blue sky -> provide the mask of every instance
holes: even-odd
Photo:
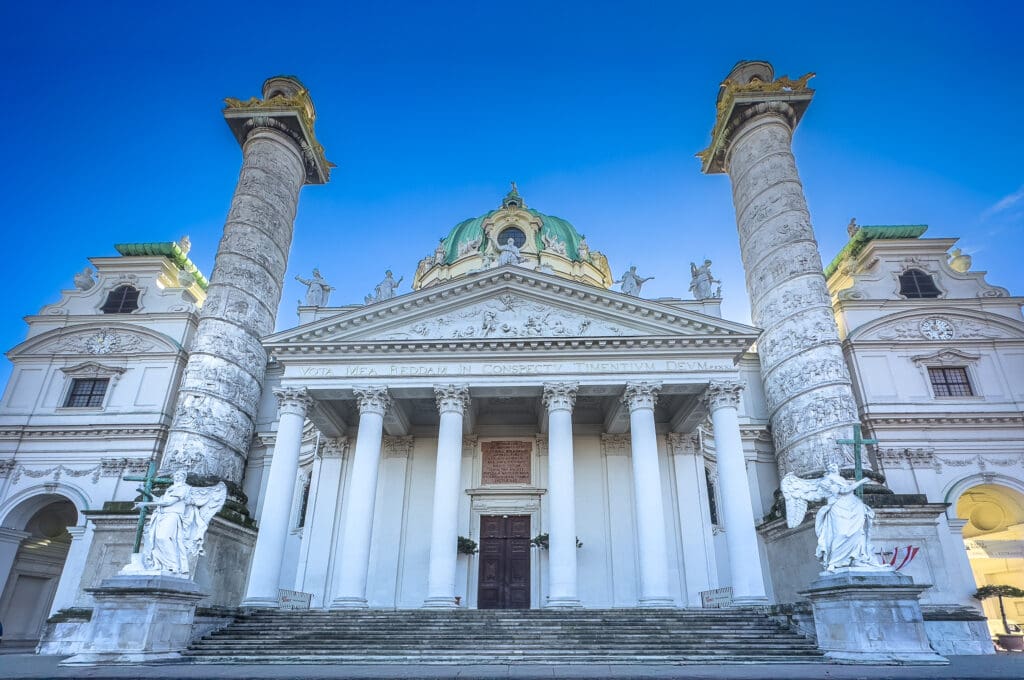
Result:
[[[113,243],[193,239],[193,258],[208,275],[240,165],[240,152],[221,117],[222,98],[255,96],[267,75],[297,74],[310,89],[318,110],[317,132],[336,168],[330,184],[303,189],[278,328],[292,326],[302,287],[292,279],[318,266],[336,290],[331,302],[359,301],[390,267],[409,284],[416,264],[456,222],[494,208],[514,178],[529,206],[568,219],[608,258],[616,275],[633,263],[647,277],[645,296],[687,296],[689,261],[709,257],[723,285],[725,316],[749,320],[728,179],[702,175],[694,154],[708,144],[718,84],[738,59],[768,59],[782,75],[815,71],[816,97],[796,134],[795,151],[825,262],[843,246],[850,216],[865,224],[929,224],[929,236],[955,236],[993,283],[1024,295],[1024,164],[1021,10],[1019,3],[900,2],[701,4],[635,2],[397,3],[175,3],[151,10],[146,3],[4,3],[0,10],[0,56],[4,61],[2,208],[9,293],[0,300],[0,345],[9,349],[25,336],[21,318],[56,300],[90,256],[113,255]]]

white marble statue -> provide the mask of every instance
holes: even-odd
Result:
[[[711,274],[710,269],[712,262],[706,258],[703,263],[699,268],[695,263],[691,262],[691,283],[689,289],[693,294],[695,300],[702,300],[712,298],[720,298],[721,294],[721,282],[713,278]],[[716,291],[714,284],[719,284]]]
[[[565,243],[556,237],[551,236],[542,232],[541,237],[545,250],[552,252],[559,255],[565,256],[567,252]]]
[[[475,239],[460,243],[458,247],[457,257],[461,258],[469,254],[475,253],[479,248],[482,242],[482,237],[480,235]]]
[[[520,264],[526,260],[521,254],[519,249],[515,244],[513,236],[509,236],[505,244],[497,246],[500,253],[498,262],[500,266],[509,265],[509,264],[516,265]]]
[[[391,299],[395,296],[397,288],[399,287],[404,277],[399,277],[396,281],[391,270],[386,270],[385,277],[381,282],[376,285],[373,295],[364,296],[365,303],[369,304]]]
[[[625,294],[638,297],[640,294],[642,285],[647,281],[651,280],[655,277],[640,277],[636,271],[636,266],[631,266],[628,271],[623,274],[621,278],[613,283],[621,283],[621,291]]]
[[[442,238],[439,243],[434,252],[433,259],[435,265],[443,265],[446,260],[446,252],[444,243],[444,239]]]
[[[96,282],[93,277],[93,270],[87,266],[82,271],[75,274],[73,278],[73,281],[76,288],[82,291],[88,291],[94,286]]]
[[[839,568],[851,567],[867,570],[887,570],[874,558],[870,537],[874,513],[854,492],[869,480],[864,478],[856,482],[848,481],[840,475],[838,466],[834,463],[829,465],[827,474],[819,479],[804,479],[790,472],[782,481],[781,487],[786,503],[787,526],[794,528],[802,522],[809,502],[825,500],[825,504],[817,512],[815,520],[815,530],[817,537],[817,546],[815,554],[822,562],[827,572],[832,572]]]
[[[314,267],[312,279],[304,279],[297,275],[295,279],[307,287],[307,291],[305,299],[305,305],[319,307],[327,306],[330,293],[333,289],[320,274],[318,269]]]
[[[581,237],[581,239],[578,245],[578,251],[580,259],[584,261],[590,261],[590,251],[589,246],[585,237]]]
[[[182,469],[173,473],[173,482],[158,499],[136,503],[135,509],[147,506],[155,509],[146,526],[141,554],[143,568],[165,572],[188,578],[192,576],[198,556],[203,554],[203,542],[209,523],[225,502],[227,490],[223,482],[211,487],[193,487],[186,483],[186,474]]]

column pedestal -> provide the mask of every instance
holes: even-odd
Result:
[[[919,603],[919,594],[931,586],[914,584],[912,578],[895,572],[864,571],[842,569],[832,573],[821,574],[802,595],[812,602],[818,645],[828,659],[842,663],[869,664],[947,664],[948,660],[934,652],[929,643]]]
[[[119,576],[103,580],[100,587],[87,589],[95,601],[87,638],[80,653],[62,662],[62,665],[135,664],[179,659],[191,641],[196,605],[206,594],[190,579],[161,575]]]

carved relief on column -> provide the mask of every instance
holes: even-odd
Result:
[[[449,385],[435,385],[434,390],[436,403],[440,413],[452,412],[462,415],[469,406],[470,402],[469,390],[467,386],[463,385],[447,384]]]
[[[649,409],[653,410],[656,404],[658,395],[663,384],[659,382],[632,382],[627,384],[622,399],[623,403],[632,411],[639,409]]]
[[[321,441],[320,454],[322,458],[346,458],[349,448],[349,442],[348,437],[327,438]]]
[[[242,167],[219,244],[207,294],[180,387],[180,392],[160,469],[165,473],[182,468],[192,473],[237,484],[241,479],[253,433],[268,358],[259,338],[273,332],[286,269],[300,190],[305,183],[320,184],[327,182],[330,167],[313,132],[315,113],[308,92],[296,79],[277,76],[264,82],[262,98],[229,99],[223,115],[243,149]]]
[[[294,414],[305,417],[312,405],[314,400],[308,393],[307,388],[280,388],[272,390],[278,402],[278,411],[279,415],[288,414]]]
[[[391,404],[391,398],[386,387],[370,386],[352,388],[355,396],[360,414],[369,413],[375,414],[384,417]]]
[[[705,393],[704,398],[708,408],[711,412],[723,407],[730,407],[738,409],[741,399],[741,394],[745,386],[741,383],[737,381],[715,381],[710,383]]]
[[[575,403],[579,384],[574,382],[562,382],[560,383],[545,383],[543,387],[543,393],[542,400],[548,411],[565,410],[572,411]]]
[[[849,426],[858,419],[848,371],[843,357],[811,219],[792,150],[792,134],[815,92],[806,85],[812,73],[798,80],[775,78],[771,66],[763,62],[740,62],[722,85],[711,146],[701,155],[704,173],[728,172],[730,178],[753,323],[764,329],[758,343],[764,389],[781,473],[811,474],[823,471],[830,462],[843,462],[846,455],[835,439],[849,436]]]

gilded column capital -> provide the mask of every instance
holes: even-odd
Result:
[[[716,104],[716,117],[710,145],[696,156],[702,160],[702,171],[707,174],[727,172],[727,154],[735,131],[748,121],[759,116],[768,114],[782,117],[787,123],[791,130],[795,128],[814,95],[814,90],[806,85],[815,74],[810,72],[795,80],[783,75],[775,79],[773,67],[766,62],[745,61],[737,64],[721,84]]]
[[[384,417],[391,404],[391,398],[386,387],[375,386],[353,387],[360,415],[369,414],[375,414]]]
[[[658,395],[662,387],[662,382],[629,382],[626,386],[622,399],[631,412],[640,409],[648,409],[653,410],[656,404]]]
[[[447,385],[434,385],[435,400],[440,413],[455,413],[462,415],[470,404],[469,388],[465,385],[447,384]]]
[[[739,408],[741,393],[745,387],[742,382],[729,380],[731,381],[714,381],[710,383],[705,393],[705,401],[710,412],[724,407]]]
[[[243,145],[250,134],[260,128],[276,129],[291,138],[295,143],[305,163],[305,184],[324,184],[329,181],[330,169],[335,165],[326,159],[324,149],[315,137],[314,126],[316,115],[315,108],[308,91],[300,81],[291,76],[276,76],[268,79],[263,83],[262,97],[253,97],[247,100],[225,98],[224,117],[239,143]]]
[[[579,385],[577,382],[560,382],[558,383],[545,383],[543,386],[543,393],[542,400],[548,411],[567,410],[571,412],[574,406]]]
[[[309,395],[306,388],[280,388],[272,390],[278,402],[278,415],[293,414],[305,417],[314,402],[313,398]]]

